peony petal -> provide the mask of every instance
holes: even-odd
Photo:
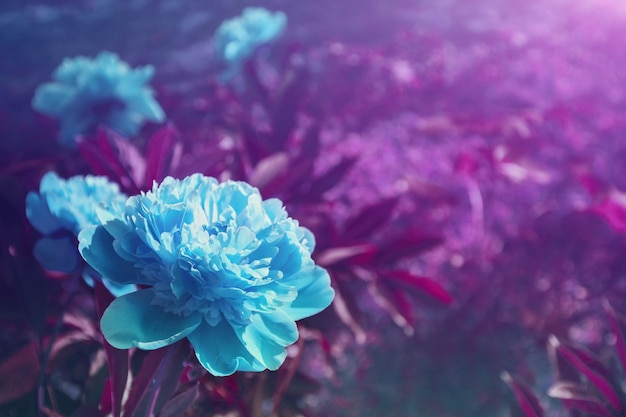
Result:
[[[127,349],[133,347],[150,350],[157,349],[174,343],[189,335],[198,327],[202,319],[201,313],[195,313],[188,316],[180,316],[165,312],[163,307],[150,304],[154,297],[152,289],[145,289],[116,298],[105,311],[101,320],[101,329],[107,341],[113,346],[119,349]]]
[[[113,281],[119,284],[134,284],[142,282],[140,274],[135,268],[133,263],[121,258],[113,248],[113,238],[103,226],[93,226],[83,229],[78,236],[79,244],[78,248],[80,253],[87,263],[105,278]]]
[[[69,236],[61,238],[54,238],[44,237],[38,240],[34,246],[33,252],[36,259],[44,268],[51,271],[55,271],[69,273],[73,272],[78,267],[79,259],[76,242],[74,238]]]
[[[58,83],[46,83],[37,88],[36,92],[31,104],[34,110],[47,115],[57,117],[63,114],[68,101],[74,96],[76,90],[72,87]]]
[[[251,315],[249,324],[240,326],[233,326],[237,335],[245,347],[257,360],[261,362],[270,370],[276,370],[284,361],[286,357],[286,347],[294,343],[298,337],[298,332],[297,327],[293,319],[287,314],[279,310],[273,312],[261,314],[255,313]]]
[[[94,280],[98,280],[102,282],[105,287],[117,298],[123,295],[129,294],[137,291],[137,286],[132,284],[118,284],[110,280],[106,279],[102,279],[96,271],[91,268],[92,267],[87,266],[84,271],[82,276],[84,281],[92,288],[94,287]]]
[[[315,236],[313,234],[310,230],[304,227],[299,227],[300,232],[302,233],[302,237],[300,239],[300,243],[307,248],[310,254],[312,254],[315,248],[316,244]]]
[[[264,365],[255,359],[243,345],[228,322],[222,319],[216,326],[211,326],[206,323],[202,324],[192,333],[188,337],[194,348],[198,359],[202,366],[215,376],[225,376],[233,374],[236,371],[249,371],[258,372],[266,369]]]
[[[299,272],[294,279],[285,279],[282,283],[288,285],[294,285],[298,292],[297,298],[288,306],[281,308],[294,320],[299,320],[319,313],[331,304],[334,297],[334,291],[330,284],[330,277],[327,271],[320,267],[315,266],[310,272]]]
[[[128,110],[141,116],[147,120],[159,123],[164,121],[166,116],[163,110],[157,101],[153,98],[151,93],[147,91],[142,91],[129,99],[127,104]]]
[[[51,234],[56,231],[60,230],[62,226],[56,217],[51,214],[47,204],[38,193],[31,192],[27,194],[26,203],[26,215],[32,225],[42,234]]]

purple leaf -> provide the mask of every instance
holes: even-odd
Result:
[[[445,304],[450,304],[453,300],[452,296],[449,294],[441,284],[429,278],[418,276],[404,270],[394,270],[390,271],[386,271],[380,276],[392,284],[398,285],[398,284],[410,289],[419,291],[427,294]]]
[[[123,413],[123,417],[133,417],[135,413],[135,410],[147,388],[157,371],[166,353],[167,347],[155,350],[146,352],[140,370],[132,382],[128,398],[124,406]]]
[[[298,112],[306,91],[307,79],[306,73],[301,70],[295,70],[287,73],[277,100],[272,111],[272,126],[273,130],[272,145],[275,151],[282,150],[295,126]]]
[[[313,172],[313,166],[314,162],[312,159],[304,158],[297,158],[291,161],[290,165],[284,175],[277,177],[272,183],[265,187],[266,192],[270,193],[267,195],[280,195],[284,201],[288,201],[294,196],[298,196],[302,184],[309,182]]]
[[[578,348],[562,343],[555,337],[551,335],[550,342],[556,349],[556,354],[561,356],[575,367],[581,373],[596,387],[604,399],[616,410],[621,410],[621,401],[619,396],[610,382],[608,378],[609,373],[599,360],[590,353]]]
[[[335,297],[332,304],[333,309],[339,318],[351,331],[355,337],[356,342],[363,345],[366,341],[366,333],[358,322],[358,319],[361,315],[354,299],[349,290],[344,289],[342,283],[331,273],[332,282],[335,293]]]
[[[339,183],[356,163],[357,158],[349,157],[344,157],[339,162],[313,181],[305,195],[314,200],[317,199],[327,191],[331,189]]]
[[[316,212],[306,215],[299,215],[298,219],[302,225],[312,231],[316,239],[316,252],[322,252],[325,248],[332,247],[334,242],[339,240],[339,232],[333,219],[330,214],[323,212]]]
[[[548,392],[549,396],[562,400],[565,405],[570,408],[599,417],[611,417],[612,415],[610,411],[599,401],[588,394],[579,384],[568,382],[558,382],[551,386]]]
[[[146,168],[146,161],[143,156],[133,144],[127,140],[115,135],[110,138],[111,141],[115,146],[120,164],[123,168],[127,177],[129,178],[134,186],[139,187],[144,184]]]
[[[606,200],[590,209],[590,211],[595,213],[602,217],[617,231],[622,232],[626,231],[626,207],[618,202],[611,199],[606,199]]]
[[[96,175],[105,175],[114,180],[120,179],[116,173],[100,152],[98,152],[98,146],[96,142],[92,140],[79,140],[77,143],[78,150],[82,157],[87,163],[91,169],[92,173]]]
[[[392,263],[410,256],[415,256],[420,253],[431,249],[441,244],[443,240],[440,236],[424,234],[422,232],[413,229],[408,231],[402,235],[391,239],[379,245],[379,254],[377,255],[376,262],[381,263]]]
[[[92,170],[93,174],[106,176],[115,182],[119,183],[123,190],[131,194],[135,194],[139,192],[139,188],[132,177],[128,172],[127,168],[123,166],[119,158],[119,150],[114,149],[111,142],[119,142],[124,140],[120,136],[112,132],[99,127],[95,139],[89,139],[81,138],[77,144],[80,153]]]
[[[501,373],[501,379],[508,385],[513,392],[522,411],[525,417],[543,417],[543,410],[537,398],[530,388],[524,383],[517,378],[506,372]]]
[[[21,397],[30,391],[36,384],[40,369],[37,343],[33,341],[15,353],[4,360],[0,365],[0,404],[4,404],[15,400]]]
[[[357,245],[331,248],[317,254],[315,257],[316,262],[321,266],[329,267],[341,263],[358,264],[367,262],[373,258],[377,250],[375,246],[371,244],[359,244]]]
[[[115,348],[109,344],[106,340],[103,340],[109,372],[109,376],[111,388],[111,404],[113,417],[120,417],[122,409],[121,407],[123,397],[127,382],[129,366],[129,351]],[[94,292],[98,316],[100,319],[106,309],[115,298],[102,283],[100,280],[94,279]]]
[[[283,152],[278,152],[267,157],[258,162],[254,169],[248,178],[248,182],[252,185],[262,190],[269,184],[270,184],[279,177],[284,176],[289,165],[289,158],[287,154]]]
[[[415,320],[410,303],[404,293],[388,286],[386,282],[382,280],[377,280],[367,287],[374,298],[387,312],[394,323],[403,330],[406,335],[410,337],[414,334],[414,330],[413,325]]]
[[[163,406],[171,397],[175,391],[183,369],[183,362],[187,358],[189,351],[189,345],[186,340],[165,347],[166,353],[163,359],[160,363],[150,383],[143,394],[133,414],[134,417],[148,416],[152,416],[157,414]]]
[[[579,371],[566,359],[561,355],[557,353],[558,342],[556,338],[548,337],[547,348],[548,357],[555,371],[555,379],[573,382],[580,382],[582,378]]]
[[[354,239],[361,239],[368,236],[388,223],[391,217],[392,213],[398,202],[398,198],[394,197],[381,200],[374,204],[366,206],[353,216],[347,220],[343,228],[345,236]]]
[[[626,372],[626,331],[625,327],[626,319],[622,316],[609,304],[608,300],[604,299],[603,304],[606,312],[608,313],[611,330],[614,334],[616,338],[616,348],[617,354],[622,366],[623,371]]]
[[[184,415],[185,411],[194,403],[198,394],[198,386],[196,383],[194,386],[186,390],[167,401],[164,405],[158,417],[178,417]]]
[[[96,137],[96,142],[98,146],[98,150],[103,158],[109,165],[110,169],[114,171],[117,176],[121,179],[127,178],[127,173],[125,169],[122,165],[119,159],[118,154],[111,144],[111,138],[119,135],[109,130],[103,128],[99,128]]]
[[[177,163],[175,157],[179,152],[178,148],[180,147],[179,138],[179,134],[173,125],[169,123],[165,126],[153,134],[148,143],[146,151],[146,169],[144,177],[144,185],[149,188],[154,181],[160,182],[168,175]]]

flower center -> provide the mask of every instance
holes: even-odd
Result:
[[[218,233],[222,232],[226,232],[227,228],[227,223],[217,221],[209,225],[203,225],[203,229],[211,236],[217,235]]]

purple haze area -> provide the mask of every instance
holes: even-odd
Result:
[[[626,302],[626,5],[617,0],[397,0],[275,1],[122,0],[2,1],[0,14],[0,416],[138,416],[343,417],[622,416],[625,412]],[[84,269],[70,274],[45,270],[32,254],[41,235],[26,218],[26,194],[39,189],[41,177],[52,170],[64,178],[90,174],[106,176],[130,196],[145,191],[168,175],[179,179],[194,173],[249,182],[260,190],[263,198],[280,197],[291,216],[314,233],[317,246],[312,258],[329,272],[336,295],[333,304],[321,314],[299,322],[300,340],[288,348],[286,363],[277,372],[242,372],[221,379],[204,371],[186,344],[170,355],[138,350],[122,356],[104,341],[98,322],[112,295],[102,286],[91,287],[79,278]],[[60,119],[32,109],[36,87],[51,81],[51,75],[65,57],[94,57],[101,51],[112,51],[132,67],[154,66],[150,87],[165,115],[163,123],[146,122],[137,135],[123,135],[103,118],[87,125],[72,149],[58,142]],[[236,75],[226,82],[212,40],[218,26],[250,5],[286,13],[287,26],[281,37],[260,47],[236,67]],[[99,117],[120,103],[106,101],[80,105]],[[149,379],[161,385],[151,391]]]

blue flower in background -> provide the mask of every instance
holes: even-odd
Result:
[[[120,284],[137,284],[148,288],[117,298],[106,310],[101,321],[101,328],[106,339],[116,348],[157,349],[187,337],[193,346],[200,363],[213,375],[229,375],[237,371],[259,371],[279,368],[286,356],[286,347],[298,339],[295,321],[318,313],[330,304],[334,296],[328,273],[313,263],[314,236],[288,216],[279,199],[262,200],[258,190],[242,182],[219,183],[214,179],[197,174],[180,181],[169,177],[148,192],[128,199],[123,218],[99,211],[101,225],[84,229],[79,235],[79,250],[86,261],[103,276]]]
[[[108,181],[107,177],[87,176],[76,176],[67,180],[60,178],[55,172],[48,172],[41,180],[39,193],[31,192],[26,197],[26,214],[33,227],[45,236],[36,241],[34,248],[34,256],[44,268],[53,271],[69,273],[75,271],[79,266],[80,257],[78,252],[76,236],[84,228],[91,225],[98,224],[97,210],[101,209],[119,216],[127,197],[121,193],[117,184]],[[104,284],[116,295],[135,290],[135,286],[128,286],[108,285],[105,279]],[[86,273],[85,277],[89,282],[92,274]]]
[[[250,58],[260,46],[271,43],[283,33],[286,26],[287,19],[285,14],[279,11],[273,13],[263,8],[245,8],[242,15],[224,21],[215,32],[213,40],[213,48],[217,60],[228,65],[229,69],[221,77],[227,80],[238,72],[243,62]]]
[[[62,144],[69,147],[75,147],[75,136],[84,133],[89,129],[99,124],[103,124],[126,136],[136,135],[144,121],[161,122],[166,118],[163,110],[153,96],[153,90],[146,85],[153,76],[154,71],[152,66],[148,66],[132,69],[115,54],[108,52],[101,52],[94,60],[80,56],[72,59],[66,58],[53,74],[54,82],[38,86],[31,104],[35,110],[60,120],[60,131],[59,138]]]

